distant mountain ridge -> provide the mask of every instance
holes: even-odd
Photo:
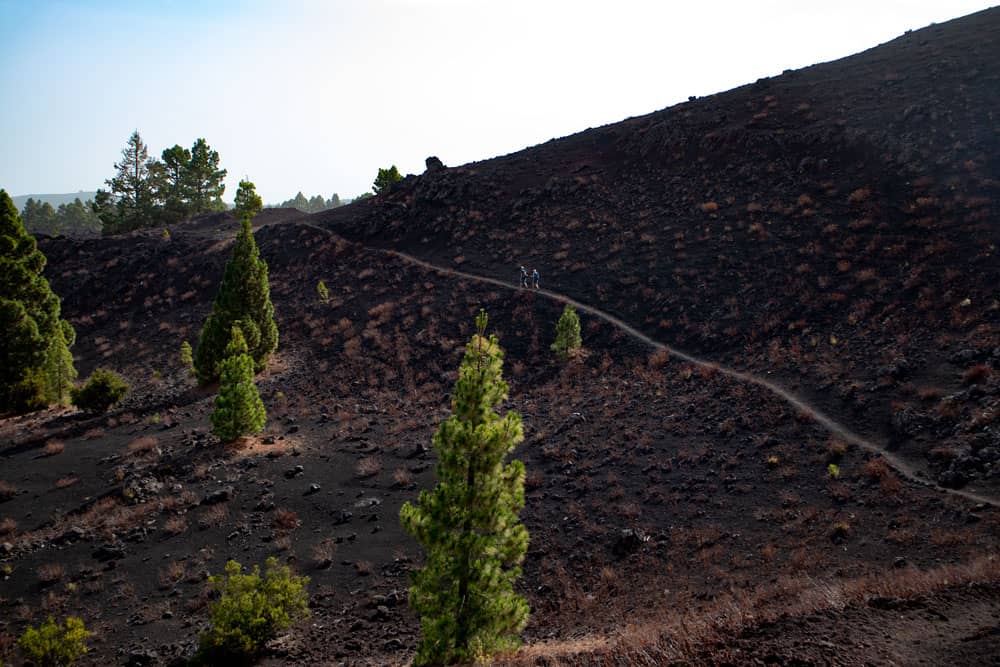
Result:
[[[79,191],[74,193],[52,194],[30,194],[12,197],[13,202],[18,211],[22,210],[26,201],[30,198],[43,202],[47,202],[57,209],[59,205],[72,203],[77,197],[83,202],[93,199],[97,191]]]

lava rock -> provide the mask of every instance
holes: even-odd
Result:
[[[126,550],[124,544],[110,543],[104,543],[93,553],[93,557],[97,560],[103,562],[120,559],[126,557]]]
[[[321,488],[320,484],[316,483],[312,483],[303,495],[311,495],[320,492]]]
[[[202,505],[213,505],[229,501],[234,497],[235,491],[233,487],[224,487],[206,495],[201,502]]]

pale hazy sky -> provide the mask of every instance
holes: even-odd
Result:
[[[205,137],[229,172],[225,199],[231,202],[239,177],[248,176],[268,203],[296,194],[351,197],[369,189],[378,168],[395,163],[403,173],[422,173],[426,156],[436,155],[451,166],[515,151],[556,137],[663,108],[695,95],[703,96],[795,68],[850,55],[915,29],[988,8],[986,0],[758,0],[644,1],[314,0],[91,1],[0,0],[0,142],[0,186],[13,195],[91,190],[103,185],[133,129],[138,129],[154,155],[177,143],[189,148],[197,137]]]

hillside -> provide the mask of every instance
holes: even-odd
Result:
[[[274,644],[264,664],[403,664],[412,656],[419,625],[406,606],[407,575],[423,556],[398,523],[399,507],[434,482],[432,433],[449,412],[449,394],[476,311],[484,306],[504,349],[511,408],[523,415],[526,438],[515,454],[527,467],[525,523],[532,537],[519,588],[533,607],[524,650],[503,664],[980,664],[999,653],[1000,575],[995,555],[1000,545],[1000,338],[996,209],[1000,192],[1000,9],[913,32],[872,50],[489,160],[406,178],[386,195],[310,216],[288,209],[267,209],[255,221],[257,244],[267,262],[280,334],[279,352],[258,381],[270,417],[265,433],[242,450],[222,448],[208,432],[213,388],[199,389],[178,360],[181,341],[194,342],[211,305],[237,227],[228,215],[205,216],[170,228],[99,239],[43,238],[47,275],[79,337],[74,351],[81,376],[102,365],[123,373],[134,389],[123,406],[97,418],[59,408],[0,421],[0,657],[11,659],[13,638],[49,615],[80,614],[96,635],[84,664],[179,665],[194,651],[212,594],[206,580],[232,557],[249,566],[273,554],[310,577],[311,619]],[[586,355],[558,365],[548,348],[566,297],[580,306]],[[542,291],[515,288],[521,263],[541,270]],[[315,296],[319,279],[329,286],[329,303]]]

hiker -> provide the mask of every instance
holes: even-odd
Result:
[[[526,288],[529,286],[529,275],[525,267],[522,264],[520,267],[520,286]]]
[[[540,275],[536,267],[532,273],[532,281],[534,289],[539,289],[539,285]]]

